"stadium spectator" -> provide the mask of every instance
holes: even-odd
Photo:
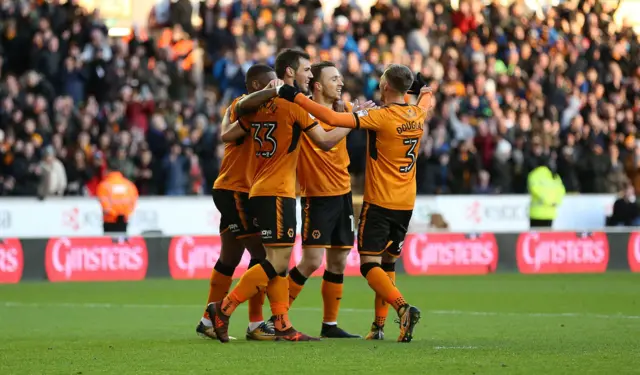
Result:
[[[70,180],[65,194],[94,194],[107,160],[120,159],[143,194],[195,194],[207,192],[216,176],[221,152],[217,124],[230,100],[244,91],[241,77],[253,62],[270,63],[280,47],[301,46],[316,60],[325,59],[335,62],[344,75],[344,99],[380,99],[377,88],[384,66],[390,63],[408,64],[436,89],[438,106],[417,164],[419,192],[433,194],[469,194],[489,173],[489,185],[501,193],[527,193],[526,175],[556,152],[559,173],[568,192],[614,192],[629,179],[640,194],[640,149],[636,141],[640,119],[640,71],[637,59],[640,47],[636,33],[627,25],[613,22],[617,2],[594,0],[565,1],[556,6],[528,8],[531,2],[515,1],[506,6],[500,1],[462,0],[455,2],[444,0],[379,0],[370,8],[363,8],[360,1],[339,1],[334,11],[315,0],[201,0],[199,12],[201,29],[192,31],[190,1],[161,2],[152,15],[153,27],[167,27],[147,36],[139,28],[126,39],[110,39],[98,12],[89,13],[74,3],[5,1],[1,10],[0,129],[4,134],[0,148],[3,195],[36,195],[42,170],[17,168],[40,160],[46,146],[52,145]],[[367,140],[363,132],[353,131],[348,139],[355,192],[361,189]],[[202,38],[206,70],[206,93],[197,97],[191,74],[198,58],[190,35]]]
[[[620,196],[614,203],[611,216],[607,218],[607,226],[636,226],[640,224],[640,207],[636,199],[634,188],[631,184],[627,184],[621,191]]]
[[[50,145],[45,148],[43,160],[40,165],[41,173],[41,179],[39,189],[38,196],[43,198],[49,196],[63,196],[67,186],[67,177],[65,169],[61,161],[56,158],[54,147]]]

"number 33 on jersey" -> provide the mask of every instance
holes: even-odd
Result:
[[[240,123],[244,130],[251,133],[256,167],[256,171],[251,186],[250,196],[275,196],[295,198],[296,174],[297,161],[300,148],[298,146],[302,131],[307,131],[314,127],[317,123],[309,114],[296,104],[292,103],[280,98],[275,98],[264,104],[256,113],[242,117]]]

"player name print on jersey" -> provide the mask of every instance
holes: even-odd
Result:
[[[418,130],[419,131],[423,131],[423,122],[410,121],[397,127],[396,130],[399,135],[403,134],[405,132],[410,131],[414,131]]]

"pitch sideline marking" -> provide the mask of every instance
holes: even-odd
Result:
[[[572,318],[578,317],[585,318],[610,319],[640,319],[639,315],[609,314],[581,313],[568,312],[566,313],[538,313],[516,312],[499,312],[477,311],[449,310],[430,310],[422,312],[424,313],[435,315],[448,315],[489,316],[535,317],[550,318],[557,318],[561,317]],[[0,306],[7,308],[15,307],[19,308],[24,307],[32,308],[47,307],[78,308],[121,308],[142,309],[146,308],[155,309],[197,309],[204,307],[200,305],[151,304],[122,304],[100,303],[29,303],[10,301],[1,301]],[[342,308],[339,311],[349,313],[371,313],[372,309]],[[294,310],[305,311],[321,312],[322,308],[306,307],[295,307]],[[242,304],[239,308],[246,308]]]
[[[471,350],[480,349],[476,346],[437,346],[433,348],[436,350]]]

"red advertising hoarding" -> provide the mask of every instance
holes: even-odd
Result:
[[[78,238],[61,237],[50,239],[46,247],[45,264],[46,273],[50,281],[54,282],[71,281],[132,281],[144,279],[147,271],[148,263],[148,254],[145,240],[141,237],[118,238],[106,237],[92,237]]]
[[[495,237],[492,233],[472,234],[450,233],[430,233],[426,234],[408,234],[405,239],[402,254],[403,267],[409,275],[465,275],[493,273],[496,269],[498,261],[498,249]]]
[[[7,283],[18,283],[21,279],[24,266],[24,259],[22,246],[19,240],[11,238],[12,239],[0,239],[0,284]]]
[[[636,232],[631,234],[629,241],[628,248],[628,256],[629,266],[632,272],[640,272],[640,233]]]
[[[609,258],[609,246],[606,234],[602,232],[585,233],[565,232],[529,232],[520,235],[517,242],[517,264],[520,272],[526,274],[551,273],[598,273],[606,271]]]
[[[221,245],[221,241],[219,236],[181,236],[173,237],[170,244],[168,253],[170,274],[173,279],[209,279],[213,268],[220,257]],[[239,277],[247,270],[250,261],[250,257],[249,253],[245,251],[241,261],[234,273],[234,277]]]
[[[181,236],[173,237],[170,244],[168,257],[170,276],[175,279],[209,279],[213,268],[220,257],[221,245],[220,237],[216,235],[210,236]],[[345,271],[345,276],[353,276],[360,275],[360,265],[359,256],[354,246],[348,256]],[[297,236],[291,256],[290,269],[301,261],[303,254],[300,236]],[[251,258],[249,253],[245,251],[241,261],[234,273],[233,278],[239,278],[247,269]],[[311,276],[322,276],[324,271],[325,261],[323,259],[323,265]]]

